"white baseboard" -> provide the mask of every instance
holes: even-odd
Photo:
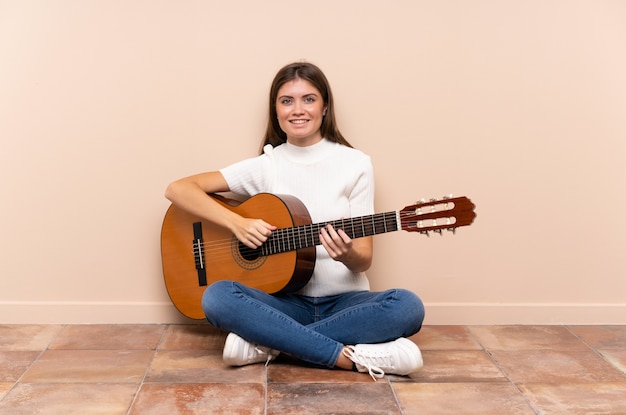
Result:
[[[189,319],[178,312],[170,302],[4,302],[0,301],[0,324],[174,324],[204,321]]]
[[[626,325],[626,304],[560,303],[426,303],[426,325],[500,325],[517,324],[540,325],[594,325],[598,324],[613,325]],[[14,302],[0,301],[0,324],[161,324],[198,323],[204,321],[189,319],[180,314],[170,302]]]
[[[508,325],[513,324],[544,325],[626,325],[626,304],[590,303],[431,303],[427,302],[425,324],[432,325]]]

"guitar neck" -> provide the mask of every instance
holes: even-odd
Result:
[[[287,228],[282,228],[275,230],[264,244],[260,247],[262,255],[270,255],[310,247],[321,244],[319,237],[322,228],[330,224],[336,230],[341,229],[352,239],[375,235],[395,231],[401,229],[399,211],[391,211],[389,212],[381,213],[353,218],[343,219],[327,222],[311,224]]]

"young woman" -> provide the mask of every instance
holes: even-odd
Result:
[[[415,294],[403,289],[392,289],[382,292],[370,292],[365,271],[370,267],[373,253],[372,236],[352,239],[342,230],[327,225],[320,232],[313,275],[308,284],[297,292],[271,295],[227,279],[213,283],[205,291],[202,304],[207,320],[213,325],[229,332],[223,351],[225,363],[236,366],[271,361],[281,352],[309,363],[369,373],[375,380],[386,374],[407,375],[423,367],[419,348],[407,338],[420,330],[424,316],[424,305]],[[282,68],[275,77],[269,93],[269,118],[261,155],[234,164],[217,171],[207,172],[178,180],[167,186],[166,197],[173,203],[195,215],[229,229],[240,242],[253,249],[263,244],[277,227],[261,218],[243,217],[215,202],[207,193],[230,192],[251,196],[262,192],[293,195],[305,204],[313,223],[323,223],[343,218],[374,214],[374,188],[373,169],[370,157],[352,147],[339,131],[335,118],[333,97],[326,77],[318,67],[309,63],[293,63]]]

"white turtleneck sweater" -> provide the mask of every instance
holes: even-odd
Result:
[[[264,154],[231,165],[220,170],[229,186],[230,191],[247,196],[252,196],[259,193],[288,194],[296,197],[308,208],[312,223],[316,223],[374,214],[374,184],[373,169],[370,157],[359,150],[325,140],[325,139],[314,145],[303,148],[286,143],[274,148],[270,145],[264,146]],[[354,273],[343,264],[330,258],[324,247],[317,245],[315,268],[311,280],[298,294],[315,297],[335,295],[351,291],[369,290],[369,284],[365,273]]]

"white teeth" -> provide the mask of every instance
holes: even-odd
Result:
[[[308,122],[308,120],[293,120],[289,122],[297,124],[302,124]]]

